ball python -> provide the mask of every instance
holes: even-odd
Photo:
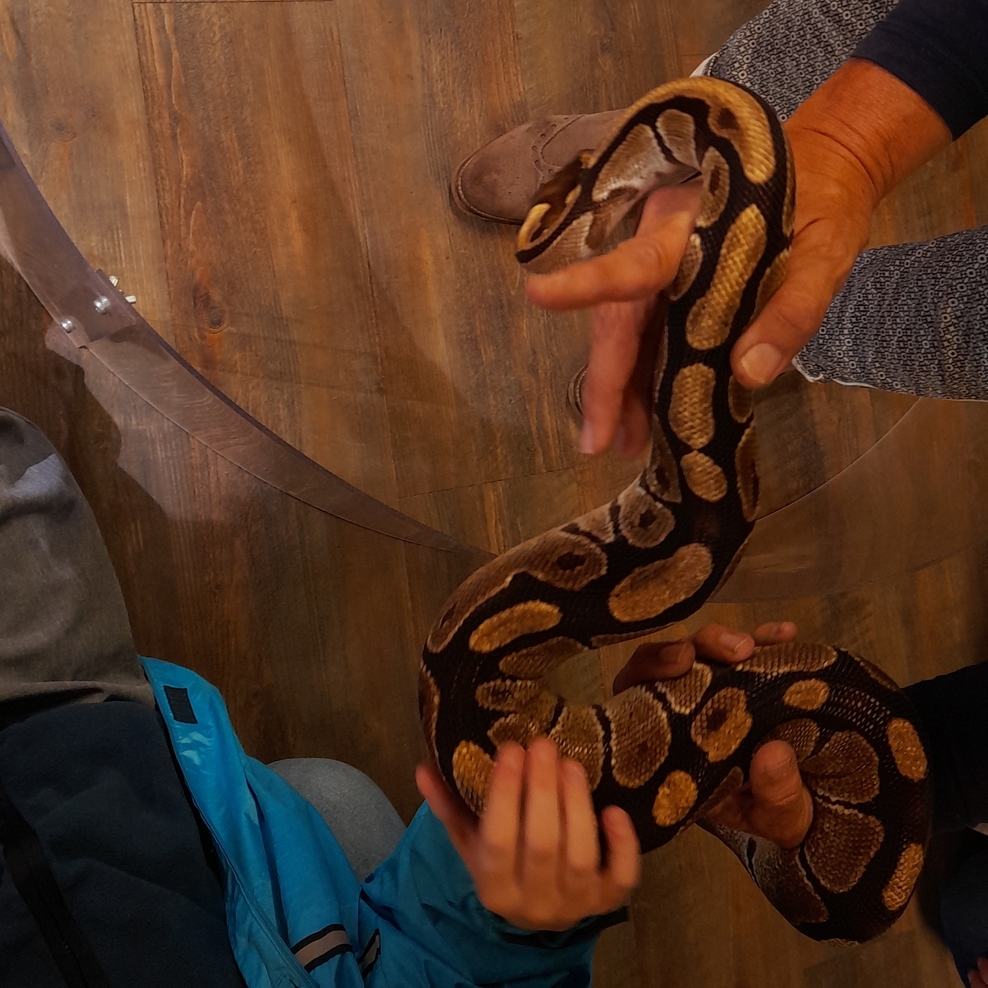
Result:
[[[420,709],[427,743],[446,781],[479,814],[498,745],[545,735],[585,767],[597,810],[614,803],[629,811],[645,851],[662,845],[699,818],[703,809],[744,783],[753,752],[768,739],[780,738],[793,745],[814,804],[814,821],[802,844],[792,849],[707,824],[737,855],[767,897],[792,925],[814,939],[858,943],[884,931],[904,910],[922,867],[930,829],[929,769],[915,714],[901,690],[876,667],[837,648],[796,642],[760,648],[745,663],[728,668],[699,661],[680,679],[633,687],[600,706],[570,704],[546,689],[545,675],[578,652],[654,632],[693,614],[731,573],[753,526],[758,500],[752,397],[730,374],[730,348],[782,281],[793,228],[795,176],[787,139],[773,111],[756,94],[721,80],[693,78],[658,87],[629,109],[601,149],[583,154],[542,187],[519,233],[517,257],[529,271],[551,271],[598,250],[626,210],[672,174],[699,173],[703,186],[698,220],[671,288],[655,379],[651,457],[639,478],[608,504],[511,549],[472,574],[450,597],[427,637],[420,674]]]

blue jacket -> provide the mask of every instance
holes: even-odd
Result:
[[[469,875],[439,821],[423,805],[394,853],[362,884],[357,881],[340,846],[318,812],[274,772],[242,751],[219,692],[194,672],[156,659],[142,659],[191,797],[210,832],[224,869],[227,920],[234,954],[249,988],[470,988],[497,984],[521,988],[585,988],[590,985],[591,958],[598,931],[614,920],[592,921],[564,934],[531,933],[510,926],[479,904]]]

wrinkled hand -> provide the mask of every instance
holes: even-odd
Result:
[[[434,766],[420,766],[415,774],[419,789],[436,816],[444,823],[451,840],[473,878],[478,897],[485,907],[518,927],[531,930],[566,930],[588,916],[610,912],[624,903],[640,878],[640,852],[638,840],[629,816],[616,806],[607,807],[600,818],[608,846],[607,865],[602,867],[597,821],[584,768],[574,760],[560,759],[552,741],[542,738],[534,740],[527,751],[513,742],[501,746],[489,783],[485,809],[479,821],[451,794]]]
[[[770,741],[758,749],[752,758],[748,783],[740,790],[705,812],[704,817],[712,822],[770,840],[784,847],[797,846],[805,836],[813,819],[812,799],[801,780],[793,748],[781,741]],[[613,688],[616,694],[635,684],[676,677],[688,671],[697,655],[717,662],[738,663],[750,657],[756,645],[767,645],[793,640],[797,628],[790,622],[762,624],[752,636],[732,631],[720,625],[708,624],[690,638],[674,643],[646,643],[638,648],[628,663],[615,677]]]
[[[794,155],[797,189],[794,237],[785,281],[757,319],[744,332],[732,350],[732,369],[739,382],[752,389],[772,382],[817,330],[867,240],[872,212],[886,193],[951,140],[943,120],[915,93],[877,65],[852,59],[816,91],[785,125]],[[607,255],[528,279],[528,295],[537,306],[558,311],[594,306],[589,370],[583,384],[584,430],[579,441],[582,453],[597,453],[613,442],[618,452],[636,456],[649,440],[649,388],[658,341],[645,332],[657,304],[656,295],[672,282],[698,210],[699,188],[694,185],[656,191],[647,202],[637,235]]]

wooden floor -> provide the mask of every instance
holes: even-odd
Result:
[[[143,314],[187,359],[260,421],[350,483],[465,542],[498,551],[611,497],[637,469],[609,455],[580,458],[563,402],[565,383],[585,357],[586,319],[540,314],[526,304],[508,230],[463,218],[449,207],[450,167],[481,143],[536,114],[597,110],[625,105],[655,84],[689,71],[764,3],[758,0],[242,0],[170,2],[0,0],[0,115],[50,204],[94,266],[116,274]],[[263,759],[305,755],[341,757],[373,775],[407,819],[418,802],[410,773],[421,752],[414,686],[419,645],[443,598],[468,571],[465,557],[394,543],[307,508],[245,475],[188,438],[79,351],[74,362],[44,347],[46,318],[13,271],[0,271],[0,401],[39,420],[65,455],[95,508],[121,579],[141,650],[200,670],[223,690],[247,751]],[[790,373],[763,395],[758,409],[766,518],[755,532],[786,532],[688,625],[716,619],[749,627],[771,617],[797,620],[803,636],[848,646],[906,683],[980,660],[988,653],[988,552],[976,481],[988,476],[985,409],[805,382]],[[822,947],[805,940],[775,915],[726,851],[704,833],[694,831],[649,856],[630,922],[604,934],[594,984],[614,988],[730,986],[931,988],[959,984],[948,958],[913,906],[890,933],[861,949]],[[921,239],[988,221],[988,130],[981,126],[930,164],[883,206],[874,226],[874,243]],[[629,649],[614,647],[567,669],[561,679],[573,695],[600,698]]]

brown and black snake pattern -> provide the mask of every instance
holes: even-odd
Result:
[[[929,768],[910,705],[894,683],[871,664],[829,646],[797,643],[761,648],[743,665],[726,669],[699,662],[680,680],[633,687],[600,707],[569,704],[545,689],[545,673],[578,652],[657,631],[694,613],[728,575],[752,528],[759,498],[751,395],[732,378],[729,357],[734,342],[782,281],[793,226],[794,174],[787,141],[773,112],[750,92],[719,80],[700,78],[674,82],[654,90],[632,107],[601,150],[584,154],[543,188],[519,235],[518,259],[531,271],[552,270],[597,250],[625,210],[656,186],[656,176],[695,171],[704,179],[700,216],[672,288],[655,384],[652,456],[639,478],[610,503],[510,550],[472,575],[451,597],[427,638],[420,675],[420,704],[427,742],[445,779],[479,813],[498,744],[546,735],[586,769],[597,809],[615,803],[630,812],[645,850],[662,845],[694,821],[706,803],[743,784],[752,754],[766,740],[780,737],[794,746],[814,802],[814,822],[803,843],[792,851],[721,828],[710,828],[735,851],[766,895],[793,925],[815,939],[857,942],[877,935],[902,914],[921,870],[930,827]]]

